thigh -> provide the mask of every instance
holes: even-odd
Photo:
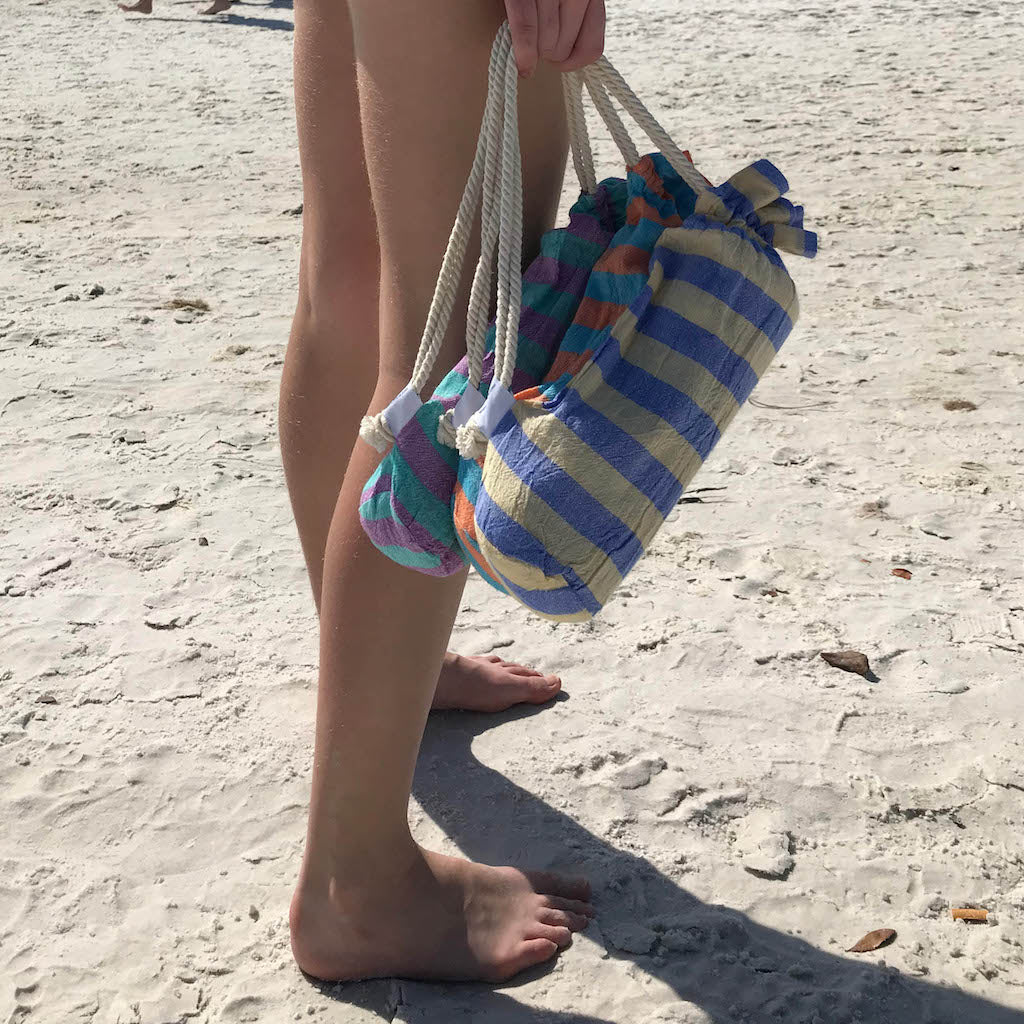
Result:
[[[332,289],[349,284],[355,276],[362,282],[377,278],[376,230],[363,150],[351,17],[346,0],[295,0],[294,90],[303,191],[303,237],[300,288],[308,302],[310,290],[326,292],[328,300]]]
[[[351,0],[365,152],[379,236],[382,298],[381,366],[384,376],[408,379],[436,276],[474,153],[485,99],[489,51],[505,12],[501,0]],[[520,87],[520,113],[524,174],[524,255],[528,257],[538,246],[540,234],[550,226],[557,208],[566,154],[566,137],[559,74],[546,66]],[[467,266],[454,320],[440,358],[438,374],[443,374],[464,352],[465,303],[472,266]],[[467,264],[475,264],[479,242],[471,247]]]

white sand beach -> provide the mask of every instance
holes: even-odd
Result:
[[[285,918],[305,834],[316,682],[316,621],[281,473],[276,427],[277,388],[295,293],[301,200],[291,94],[291,3],[241,2],[221,18],[200,19],[196,4],[157,0],[151,18],[129,17],[101,0],[6,0],[0,30],[0,1022],[15,1024],[242,1022],[650,1024],[1024,1024],[1024,121],[1024,20],[1013,3],[725,1],[702,9],[673,0],[609,0],[608,54],[708,176],[720,180],[762,155],[780,165],[822,241],[817,262],[789,261],[801,293],[803,317],[771,371],[617,598],[591,625],[553,627],[471,578],[452,642],[462,653],[498,652],[563,676],[564,697],[548,707],[495,715],[436,714],[425,737],[410,815],[422,844],[481,860],[583,872],[593,880],[598,918],[555,963],[501,988],[388,981],[314,985],[293,966]],[[868,656],[874,681],[828,666],[819,654],[852,649]],[[869,930],[895,928],[896,939],[872,953],[844,952]],[[952,907],[987,908],[986,923],[953,921]],[[622,171],[601,136],[602,171]],[[202,300],[208,310],[168,308],[175,300]]]

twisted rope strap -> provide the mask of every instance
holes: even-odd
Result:
[[[509,133],[505,113],[510,104],[516,116],[516,91],[510,89],[509,68],[513,63],[510,32],[507,23],[499,30],[491,51],[488,72],[488,92],[474,159],[443,259],[410,382],[382,412],[362,418],[359,436],[379,451],[385,452],[423,404],[420,394],[434,367],[450,323],[454,304],[477,209],[481,209],[481,251],[473,279],[467,311],[466,345],[469,370],[468,385],[455,407],[440,418],[437,430],[438,442],[455,447],[458,430],[484,405],[480,390],[497,250],[499,326],[507,321],[510,307],[502,307],[502,296],[515,303],[517,325],[521,297],[520,260],[521,240],[521,164],[518,154],[518,121],[511,122],[516,135],[515,164],[507,185],[502,171]],[[564,93],[574,160],[582,191],[593,193],[597,186],[581,103],[582,78],[575,74],[564,77],[575,79]],[[520,211],[508,243],[515,251],[515,283],[502,282],[502,250],[500,244],[500,226],[517,207]],[[519,190],[518,207],[507,194],[510,188]],[[503,260],[508,265],[510,249]]]
[[[437,441],[454,449],[457,443],[457,431],[484,403],[479,390],[483,371],[490,299],[494,285],[494,273],[500,221],[497,196],[501,186],[500,139],[504,121],[502,92],[489,81],[487,105],[485,110],[486,142],[482,188],[481,233],[481,249],[472,284],[467,314],[466,334],[468,373],[468,385],[454,408],[445,412],[438,421]]]
[[[699,195],[711,190],[708,183],[687,158],[679,147],[633,91],[607,58],[603,56],[585,69],[589,88],[591,82],[599,84],[613,97],[617,100],[660,151],[687,185]]]
[[[613,139],[627,167],[634,166],[640,159],[639,153],[628,131],[621,120],[610,98],[602,80],[597,77],[587,67],[584,71],[585,84],[590,97]]]
[[[597,184],[592,148],[590,142],[582,102],[583,74],[578,71],[566,72],[561,76],[571,151],[575,170],[582,192],[592,195],[596,192]]]
[[[502,97],[498,88],[511,52],[511,38],[506,25],[498,34],[492,47],[488,73],[488,94],[475,155],[440,269],[410,382],[382,412],[372,416],[363,416],[358,435],[377,450],[384,453],[422,405],[419,394],[432,371],[448,328],[477,209],[480,203],[488,147],[500,129],[496,119]]]
[[[515,401],[510,388],[517,358],[521,284],[518,256],[521,248],[522,222],[521,165],[518,143],[516,97],[517,77],[511,56],[505,79],[505,116],[502,136],[501,199],[498,282],[499,299],[494,380],[483,405],[456,433],[457,446],[462,457],[477,460],[485,455],[489,437]],[[613,96],[650,138],[683,180],[699,195],[710,192],[709,185],[607,59],[603,58],[579,72],[562,76],[574,163],[584,191],[594,192],[597,182],[582,106],[582,85],[586,88],[628,167],[635,165],[641,157],[611,100]],[[517,261],[509,259],[513,246]]]
[[[510,387],[516,363],[522,292],[521,265],[523,197],[518,124],[518,74],[512,51],[510,30],[506,22],[499,31],[491,51],[488,72],[488,91],[476,152],[443,259],[410,382],[383,412],[362,418],[359,435],[379,451],[385,451],[422,405],[420,394],[436,363],[450,320],[477,209],[481,209],[481,251],[472,282],[467,317],[468,384],[454,409],[442,415],[437,428],[438,441],[457,448],[465,458],[480,458],[486,450],[487,439],[514,402]],[[653,141],[679,175],[698,194],[710,192],[707,183],[605,57],[585,69],[563,75],[563,91],[574,166],[583,192],[593,194],[598,186],[583,107],[581,90],[585,87],[628,166],[637,164],[640,156],[612,101],[613,97]],[[497,272],[497,302],[494,378],[485,401],[480,392],[487,331],[487,316],[495,268]]]
[[[502,130],[499,200],[500,218],[498,241],[497,305],[494,377],[483,406],[456,433],[457,448],[464,458],[475,459],[483,456],[491,432],[512,405],[511,381],[515,366],[522,296],[521,260],[523,207],[521,158],[518,125],[518,69],[511,53],[505,65],[503,96],[504,114]]]

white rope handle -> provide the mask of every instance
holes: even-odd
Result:
[[[511,50],[511,38],[508,31],[499,31],[491,50],[488,73],[488,93],[475,155],[440,269],[410,382],[387,408],[374,416],[364,416],[360,425],[360,437],[379,451],[385,451],[394,442],[395,436],[412,418],[422,404],[419,394],[432,371],[448,328],[461,275],[466,251],[480,200],[490,133],[496,131],[495,118],[502,97],[498,87]]]
[[[466,344],[469,366],[468,383],[455,408],[444,413],[437,425],[437,441],[454,447],[458,444],[458,431],[484,404],[479,389],[486,343],[487,309],[494,282],[494,246],[499,233],[498,207],[495,197],[501,190],[502,175],[500,146],[488,145],[483,176],[483,211],[481,221],[480,261],[474,277],[467,323]],[[562,74],[562,90],[572,163],[582,192],[592,196],[597,190],[597,178],[583,106],[584,77],[579,71]],[[496,344],[496,359],[500,351],[505,352],[512,365],[507,372],[509,386],[518,350],[518,314],[515,322],[501,345]],[[519,304],[512,301],[504,317],[500,313],[496,320],[496,337],[499,324],[507,323],[509,315],[521,302],[521,287],[516,270],[515,288],[519,289]],[[500,367],[496,364],[495,379],[503,380]],[[515,168],[515,174],[521,174],[521,162]],[[505,118],[504,107],[498,117]]]
[[[504,112],[509,107],[511,35],[507,22],[499,29],[488,61],[488,94],[472,166],[444,256],[409,384],[383,412],[363,418],[359,435],[379,451],[385,451],[422,404],[420,393],[432,372],[449,326],[477,208],[481,208],[481,255],[473,279],[467,316],[467,358],[469,363],[469,385],[456,408],[443,416],[438,426],[438,441],[451,445],[455,443],[455,425],[466,420],[484,400],[478,394],[486,345],[488,313],[493,282],[495,240],[499,235],[499,221],[513,211],[499,180],[507,133]],[[597,184],[580,103],[578,116],[569,106],[572,97],[566,94],[567,121],[574,141],[574,160],[582,191],[593,192]],[[516,163],[511,172],[517,181],[519,211],[509,244],[521,252],[521,165],[518,157],[518,130],[516,126]],[[507,276],[504,293],[514,302],[515,338],[518,332],[519,303],[521,302],[520,256],[516,256],[515,281],[509,285]],[[504,320],[499,313],[498,326],[507,321],[513,306],[507,305]],[[517,89],[512,89],[512,106],[515,115]],[[500,246],[499,247],[499,303],[501,298]],[[515,341],[512,348],[512,364],[514,369]]]
[[[561,74],[570,145],[575,171],[582,191],[591,195],[596,192],[597,184],[593,155],[584,113],[582,99],[583,77],[577,70]]]
[[[606,57],[602,56],[598,61],[584,69],[589,88],[591,82],[600,83],[608,93],[618,101],[661,152],[687,185],[699,195],[707,191],[709,187],[702,175],[697,171],[678,146]]]
[[[522,296],[522,254],[523,208],[522,165],[518,120],[518,71],[514,58],[510,56],[506,69],[504,96],[505,108],[502,142],[503,173],[500,201],[502,230],[499,236],[499,317],[504,309],[504,327],[499,326],[495,347],[495,376],[505,387],[510,387],[515,365]],[[502,300],[503,277],[505,286]]]
[[[504,102],[501,149],[498,254],[497,303],[494,373],[485,403],[457,432],[457,447],[464,458],[478,458],[485,452],[489,434],[512,405],[511,384],[516,362],[522,298],[522,234],[523,214],[522,169],[518,122],[518,70],[514,57],[511,53],[506,63],[503,92]]]
[[[619,117],[618,113],[611,101],[602,80],[591,74],[588,69],[584,69],[584,81],[595,107],[600,115],[613,139],[627,167],[634,166],[640,159],[639,153],[627,129]]]
[[[518,73],[512,51],[509,25],[504,23],[492,46],[488,70],[488,91],[476,151],[442,263],[409,384],[382,413],[362,419],[359,436],[383,452],[422,405],[420,394],[434,367],[449,326],[477,208],[481,209],[481,250],[471,287],[467,318],[468,385],[456,408],[441,418],[438,427],[438,440],[449,445],[455,442],[464,457],[477,458],[486,450],[487,438],[512,404],[511,385],[516,363],[522,295],[521,261],[523,216],[522,171],[518,126]],[[632,167],[640,156],[612,101],[613,97],[653,141],[683,180],[699,194],[707,190],[708,185],[605,56],[583,70],[563,75],[563,91],[574,166],[583,191],[592,194],[598,185],[581,99],[584,84],[626,163]],[[497,249],[497,304],[494,377],[485,402],[479,394],[487,335],[487,319]]]
[[[491,84],[496,83],[511,50],[511,39],[499,32],[492,47],[488,75],[489,87],[477,146],[466,187],[458,211],[433,296],[410,385],[418,393],[424,385],[432,370],[449,324],[462,271],[466,251],[480,199],[483,182],[489,138],[496,131],[495,118],[501,98]]]
[[[482,186],[481,231],[481,249],[472,284],[467,312],[466,337],[468,372],[467,386],[455,407],[446,411],[438,420],[437,441],[449,447],[457,447],[457,431],[484,402],[479,390],[483,372],[491,295],[493,291],[499,224],[498,196],[500,189],[501,157],[501,133],[504,118],[503,103],[503,83],[500,90],[496,84],[489,84],[487,108],[485,114],[487,135]]]
[[[488,132],[488,143],[485,161],[481,221],[481,251],[473,281],[467,314],[467,350],[470,386],[479,388],[485,354],[491,294],[493,290],[498,237],[500,228],[497,194],[500,187],[500,154],[499,121],[503,122],[503,112],[497,110]]]

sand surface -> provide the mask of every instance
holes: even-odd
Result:
[[[5,0],[0,36],[0,1022],[15,1024],[338,1021],[749,1024],[1022,1024],[1024,1020],[1024,567],[1024,372],[1023,25],[1014,3],[723,1],[696,15],[677,0],[610,0],[609,53],[708,175],[721,179],[760,155],[782,166],[823,240],[819,261],[792,265],[803,295],[803,324],[618,599],[590,626],[554,629],[471,580],[453,641],[465,653],[496,651],[563,674],[567,699],[533,714],[436,716],[426,735],[411,815],[420,841],[487,861],[586,870],[596,885],[599,920],[555,965],[502,990],[389,981],[316,988],[293,968],[284,918],[303,840],[314,705],[316,626],[279,467],[275,398],[295,285],[300,203],[290,90],[291,7],[243,2],[225,20],[200,20],[192,4],[159,0],[152,19],[129,19],[99,0]],[[828,667],[818,654],[851,647],[869,656],[876,682]],[[896,928],[896,942],[872,954],[843,953],[867,930]],[[987,925],[954,923],[950,906],[988,907]],[[164,304],[197,297],[210,311],[191,319]]]

